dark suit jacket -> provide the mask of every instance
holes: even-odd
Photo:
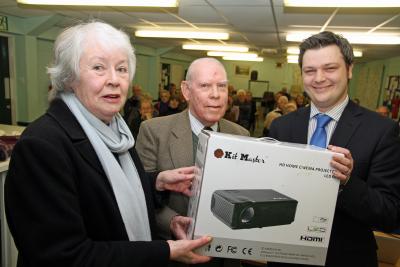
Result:
[[[100,267],[105,266],[167,266],[169,257],[169,245],[164,241],[140,242],[129,242],[127,234],[111,187],[98,158],[89,140],[73,115],[62,101],[56,99],[52,103],[47,113],[30,125],[14,148],[5,185],[5,199],[7,220],[19,252],[18,266],[55,266],[59,267],[86,266]],[[145,194],[151,227],[153,231],[155,225],[153,199],[154,179],[147,178],[136,152],[132,149],[131,154],[139,174]]]
[[[399,128],[396,122],[382,117],[375,113],[359,106],[350,101],[343,113],[330,140],[330,144],[349,149],[354,160],[354,166],[351,177],[343,190],[338,196],[328,252],[326,266],[377,266],[376,259],[376,244],[372,230],[373,228],[390,231],[399,226],[400,222],[400,149]],[[303,108],[276,119],[272,124],[270,130],[270,136],[281,141],[300,143],[307,143],[307,137],[310,108]]]

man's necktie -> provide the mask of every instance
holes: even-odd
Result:
[[[326,148],[327,144],[326,145],[327,140],[327,136],[326,132],[325,127],[331,120],[332,119],[330,116],[323,114],[318,114],[317,117],[317,126],[310,141],[310,144],[313,145],[321,147]]]
[[[210,127],[208,126],[203,128],[205,130],[213,131],[214,130]]]

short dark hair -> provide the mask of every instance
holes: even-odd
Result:
[[[299,64],[300,68],[302,68],[303,62],[304,53],[309,49],[322,48],[331,45],[337,45],[340,50],[347,67],[348,67],[353,63],[354,57],[353,53],[353,49],[347,39],[340,35],[329,31],[325,31],[311,36],[303,41],[300,45]]]

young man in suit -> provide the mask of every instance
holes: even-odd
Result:
[[[348,82],[352,78],[353,60],[353,49],[346,39],[331,32],[321,32],[306,39],[300,46],[299,64],[301,69],[304,87],[311,100],[311,105],[276,119],[271,126],[269,135],[278,140],[291,142],[313,144],[317,132],[324,132],[324,144],[319,146],[327,146],[330,150],[342,153],[346,156],[342,159],[334,157],[331,163],[336,170],[334,175],[341,181],[325,266],[335,267],[350,266],[377,267],[376,243],[372,229],[379,229],[385,231],[391,231],[400,225],[400,153],[399,126],[394,122],[360,106],[349,100],[348,93]],[[268,267],[273,266],[296,266],[290,264],[268,263]],[[320,117],[328,118],[324,127],[320,125]]]
[[[186,80],[181,82],[181,90],[188,104],[188,109],[180,113],[164,117],[156,118],[146,121],[141,124],[136,143],[136,147],[146,171],[160,171],[169,169],[173,166],[194,166],[194,157],[197,145],[198,135],[204,127],[209,127],[215,131],[226,133],[249,136],[249,132],[240,126],[223,118],[227,107],[228,93],[228,84],[227,75],[223,65],[217,60],[213,58],[201,58],[192,62],[187,71]],[[181,194],[170,194],[167,206],[156,213],[157,222],[164,238],[169,238],[171,226],[175,224],[185,225],[187,219],[186,216],[189,198]],[[184,230],[180,238],[185,236]]]

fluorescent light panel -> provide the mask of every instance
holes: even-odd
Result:
[[[296,55],[300,54],[300,49],[297,47],[288,47],[287,49],[287,53],[289,54]]]
[[[353,50],[354,57],[362,57],[363,53],[362,51],[357,50]]]
[[[178,0],[112,0],[114,1],[106,0],[17,0],[17,2],[21,4],[36,5],[55,5],[78,6],[115,6],[136,7],[178,7]]]
[[[336,32],[339,34],[343,35],[350,43],[355,44],[371,44],[394,45],[400,45],[400,35],[390,34],[377,33],[373,33],[367,34],[368,33],[346,32]],[[286,40],[293,42],[301,42],[312,35],[318,32],[293,32],[286,35]]]
[[[287,54],[292,55],[299,55],[300,53],[300,49],[297,47],[288,47],[287,50]],[[363,53],[362,51],[358,50],[353,50],[354,57],[362,57]]]
[[[396,0],[366,0],[360,1],[354,0],[356,1],[342,0],[323,0],[319,1],[311,0],[284,0],[284,6],[289,7],[331,7],[364,8],[362,7],[369,8],[373,7],[377,8],[400,7],[400,1]]]
[[[189,50],[198,50],[215,51],[219,51],[238,52],[248,52],[249,48],[244,46],[223,45],[221,45],[201,44],[185,44],[181,47],[184,49]]]
[[[229,34],[224,32],[219,32],[197,31],[188,31],[168,30],[139,30],[135,32],[135,36],[140,37],[166,38],[174,38],[197,39],[208,39],[225,40],[229,39]]]
[[[226,60],[243,61],[255,61],[262,62],[264,59],[261,57],[255,57],[257,58],[251,57],[246,57],[248,58],[241,56],[242,57],[234,56],[226,56],[222,58],[224,59],[222,60]]]
[[[208,51],[207,54],[209,56],[221,57],[228,56],[233,56],[249,58],[257,58],[258,56],[258,54],[254,53],[239,53],[235,52],[217,51]]]
[[[298,61],[298,55],[287,55],[287,60],[291,60],[299,62]]]

